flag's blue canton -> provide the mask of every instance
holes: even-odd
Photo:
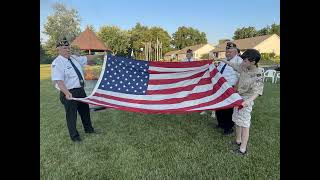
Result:
[[[146,94],[148,84],[149,76],[148,70],[149,66],[147,61],[136,60],[119,57],[112,56],[108,57],[106,66],[104,74],[98,89],[129,94],[143,95]]]

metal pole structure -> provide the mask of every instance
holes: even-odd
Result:
[[[146,43],[144,43],[145,49],[145,53],[144,51],[145,55],[145,60],[148,61],[147,54],[147,50]]]
[[[148,59],[150,62],[151,58],[151,47],[150,49],[151,45],[149,41],[148,43]]]
[[[158,38],[157,36],[156,47],[157,51],[156,52],[157,57],[157,61],[159,61],[158,54]]]
[[[160,42],[160,59],[162,59],[162,42]]]
[[[157,47],[158,44],[156,40],[155,45],[155,51],[156,61],[158,61],[158,45]],[[157,40],[158,40],[158,39],[157,38]]]
[[[158,61],[158,45],[157,47],[158,44],[156,40],[155,47],[156,51],[155,52],[156,57],[156,61]]]
[[[159,48],[159,41],[157,37],[157,51],[158,61],[160,61],[160,57]]]

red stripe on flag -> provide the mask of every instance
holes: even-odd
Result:
[[[192,90],[195,87],[199,85],[201,85],[210,84],[211,82],[212,76],[213,78],[218,71],[219,70],[214,69],[210,74],[211,77],[201,79],[197,84],[193,84],[188,86],[182,87],[172,88],[157,90],[147,90],[147,94],[149,95],[156,94],[171,94],[176,93],[182,91],[188,90]],[[222,77],[220,77],[217,83],[219,83],[219,88],[226,80]],[[164,84],[166,84],[165,81],[161,83]],[[166,80],[169,82],[170,82],[170,80]],[[181,79],[183,79],[182,77]],[[154,83],[153,85],[155,85]]]
[[[103,101],[98,100],[90,98],[87,99],[90,100],[90,101],[105,105],[108,107],[111,106],[115,107],[117,109],[136,112],[156,113],[172,113],[183,112],[185,111],[203,107],[212,105],[221,102],[225,99],[229,97],[232,94],[229,94],[232,90],[228,93],[227,92],[232,88],[230,88],[223,94],[216,99],[213,100],[208,102],[193,106],[181,108],[174,109],[156,110],[143,109],[139,108],[132,107],[128,107],[114,104]],[[243,101],[242,99],[240,100],[238,100],[230,105],[234,105],[232,106],[229,105],[220,107],[221,108],[213,109],[211,110],[226,109],[229,107],[240,106]],[[198,112],[202,111],[204,110],[195,110],[193,111]]]
[[[206,72],[205,70],[204,72],[200,72],[196,74],[192,75],[188,77],[173,79],[174,77],[173,75],[172,79],[149,79],[149,80],[148,84],[151,85],[157,85],[168,84],[175,83],[186,80],[195,78],[202,77]]]
[[[211,84],[211,78],[209,77],[210,78],[205,78],[200,80],[197,84],[193,84],[186,86],[182,87],[172,88],[157,90],[147,90],[147,95],[162,94],[172,94],[183,91],[189,91],[193,89],[197,86],[202,85]]]
[[[199,61],[185,62],[155,62],[153,61],[149,62],[149,66],[159,67],[164,68],[193,68],[202,66],[206,64],[212,64],[213,61],[211,60],[203,60]]]
[[[212,92],[217,90],[215,89],[211,89],[209,90],[204,92],[196,93],[189,94],[188,96],[180,98],[174,98],[159,100],[141,100],[129,99],[113,96],[99,93],[95,93],[93,96],[120,101],[124,102],[142,104],[174,104],[179,103],[185,101],[200,99],[211,95],[215,92]]]
[[[202,112],[203,110],[186,111],[176,110],[150,110],[135,108],[130,108],[122,106],[113,107],[105,105],[96,104],[95,102],[86,102],[86,103],[94,105],[97,105],[109,108],[111,108],[119,110],[131,112],[135,112],[149,114],[184,114],[198,112]],[[229,109],[233,107],[237,106],[242,103],[242,100],[238,100],[233,103],[226,106],[221,107],[214,109],[208,109],[211,110],[216,110]]]

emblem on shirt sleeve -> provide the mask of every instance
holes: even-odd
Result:
[[[256,77],[257,82],[262,82],[263,80],[263,78],[262,74],[257,74]]]

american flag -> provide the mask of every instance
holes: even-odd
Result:
[[[75,98],[75,100],[81,101],[90,104],[127,111],[158,114],[159,113],[170,114],[174,114],[192,112],[200,112],[206,110],[213,110],[224,109],[236,106],[241,106],[243,100],[226,81],[215,67],[211,60],[207,60],[190,62],[160,62],[136,60],[122,57],[108,56],[104,62],[103,67],[100,77],[92,94],[85,98]]]

